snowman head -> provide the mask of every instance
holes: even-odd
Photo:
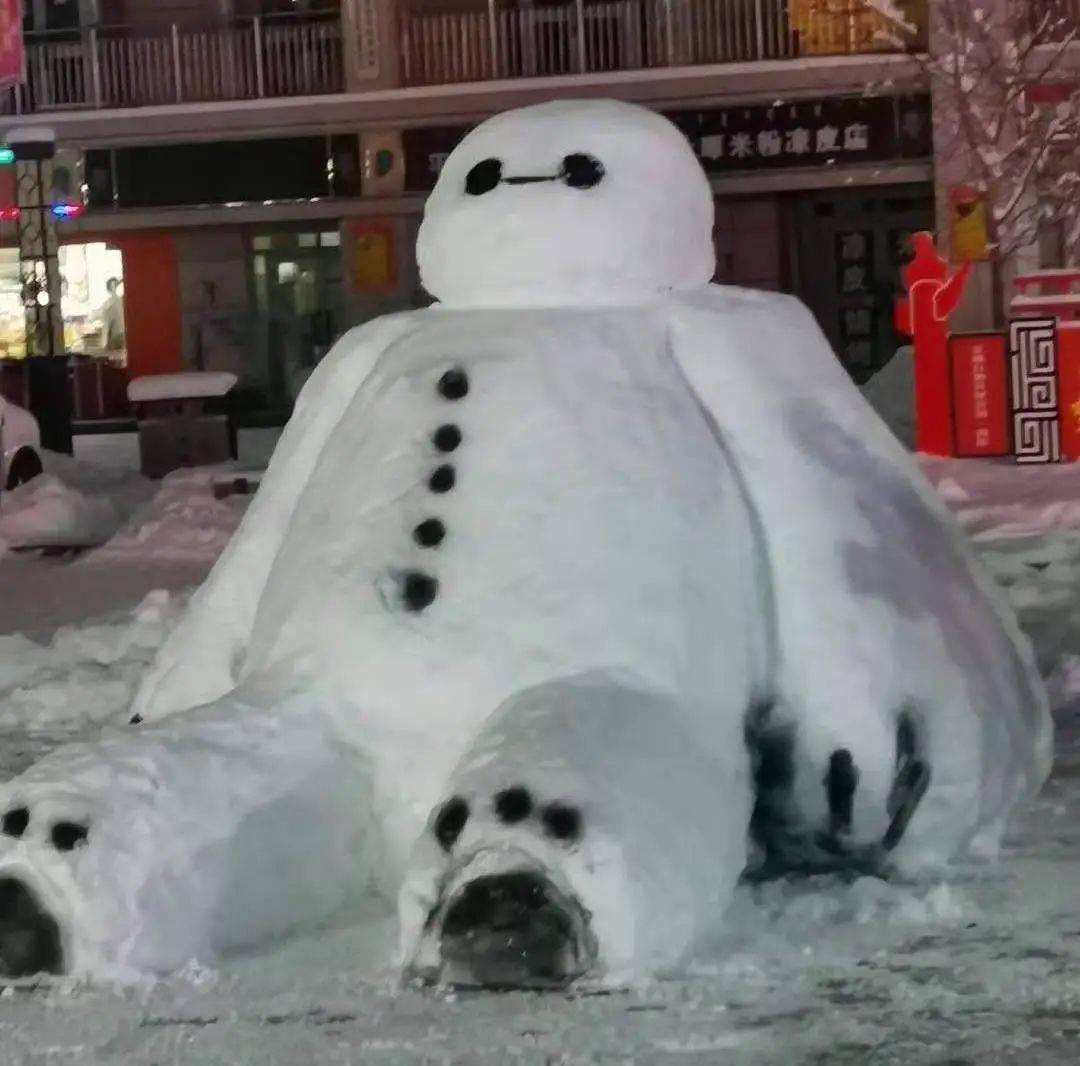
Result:
[[[426,206],[416,249],[423,287],[444,304],[454,306],[573,306],[640,302],[660,292],[703,286],[715,270],[712,240],[713,204],[710,186],[686,139],[668,120],[647,109],[613,100],[556,101],[500,114],[475,128],[448,157]]]

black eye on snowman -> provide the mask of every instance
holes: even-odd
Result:
[[[603,164],[593,156],[583,153],[572,153],[563,158],[558,178],[571,188],[582,189],[594,188],[603,178],[606,173]]]
[[[500,182],[502,178],[502,162],[496,158],[488,158],[474,165],[467,174],[465,184],[465,191],[468,195],[479,196],[487,193],[494,189]]]

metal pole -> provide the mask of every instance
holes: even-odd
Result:
[[[253,32],[255,59],[256,81],[256,95],[260,98],[265,97],[264,66],[262,32],[262,21],[260,16],[256,16],[253,21]]]
[[[765,39],[763,9],[764,0],[755,0],[755,15],[757,46],[757,54],[755,58],[760,59],[765,59]]]
[[[102,108],[102,82],[97,27],[90,27],[88,38],[90,54],[93,100],[96,108]]]
[[[674,30],[673,7],[673,0],[664,0],[666,36],[667,40],[666,45],[667,65],[670,67],[675,65],[675,49]]]
[[[57,232],[48,201],[52,180],[52,158],[35,157],[16,160],[19,214],[18,231],[21,292],[25,316],[29,406],[40,425],[43,447],[71,454],[71,392],[68,377],[68,362],[64,344]]]
[[[182,76],[180,52],[179,27],[174,22],[171,27],[171,31],[175,88],[175,93],[177,102],[182,102],[183,98]]]
[[[496,4],[496,0],[488,0],[488,15],[489,43],[491,67],[491,75],[493,79],[498,78],[500,69],[498,61],[498,38]]]
[[[578,70],[581,74],[586,72],[587,60],[585,29],[584,0],[575,0],[575,5],[577,25],[577,50]]]

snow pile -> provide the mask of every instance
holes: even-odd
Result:
[[[986,460],[941,458],[919,455],[919,461],[924,473],[946,501],[966,531],[976,539],[1032,536],[1069,531],[1080,532],[1080,463],[1069,463],[1022,466],[1009,457]]]
[[[37,643],[21,635],[0,636],[0,730],[75,731],[103,724],[126,722],[134,687],[178,617],[187,598],[158,590],[150,594],[133,611],[117,618],[59,629],[47,644]],[[12,769],[4,760],[0,761],[0,777],[6,776]]]
[[[236,375],[228,372],[191,371],[182,373],[153,375],[133,379],[128,386],[128,399],[133,403],[190,398],[207,398],[224,396],[234,388],[238,380]]]
[[[133,556],[148,561],[188,562],[213,561],[218,557],[236,529],[251,500],[251,496],[233,495],[217,500],[214,485],[237,476],[230,468],[204,467],[178,470],[162,480],[154,498],[111,538],[95,555],[102,562]]]
[[[47,452],[44,456],[45,473],[13,490],[0,495],[0,542],[9,547],[89,546],[104,543],[153,495],[154,487],[150,481],[130,471],[118,471],[75,460],[65,455]]]

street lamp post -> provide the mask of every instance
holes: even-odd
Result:
[[[7,143],[15,155],[19,214],[18,229],[21,290],[25,312],[29,399],[29,407],[39,423],[43,447],[56,451],[72,453],[71,394],[67,354],[64,341],[57,231],[50,201],[55,140],[55,133],[47,127],[20,127],[8,132]]]

